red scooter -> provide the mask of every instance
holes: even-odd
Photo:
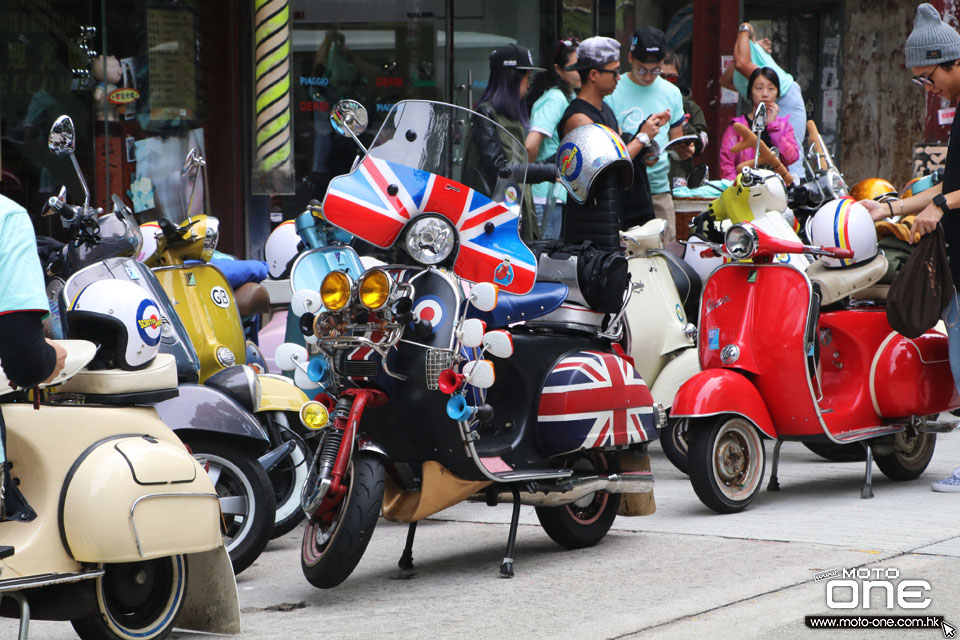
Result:
[[[850,258],[851,250],[809,246],[772,237],[750,223],[732,225],[715,251],[738,261],[722,265],[711,274],[702,291],[698,349],[702,370],[679,389],[673,405],[673,416],[688,418],[688,471],[694,489],[703,503],[718,513],[739,512],[748,506],[760,492],[765,468],[764,436],[776,440],[770,490],[778,490],[777,470],[780,447],[786,439],[838,447],[858,442],[866,448],[866,473],[861,498],[872,498],[872,462],[891,480],[912,480],[922,474],[932,457],[937,433],[950,431],[958,425],[929,419],[960,404],[949,365],[947,335],[934,329],[913,340],[896,333],[886,319],[885,300],[864,300],[851,295],[868,289],[885,274],[887,263],[882,255],[856,267],[830,270],[815,261],[805,273],[773,259],[779,253],[801,253]]]

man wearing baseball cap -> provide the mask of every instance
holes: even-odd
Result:
[[[629,132],[635,131],[649,118],[655,118],[659,128],[653,139],[663,148],[669,140],[683,135],[684,112],[682,94],[676,86],[660,77],[662,62],[666,52],[665,38],[663,32],[656,28],[646,27],[634,33],[628,58],[631,68],[626,81],[620,83],[614,92],[604,99],[613,109],[622,130]],[[667,220],[668,225],[667,242],[676,238],[675,214],[668,176],[670,164],[668,154],[661,153],[654,164],[648,168],[648,173],[654,212],[657,217]],[[693,156],[693,145],[687,145],[676,150],[680,159],[686,159]]]
[[[902,215],[918,214],[912,226],[915,235],[911,240],[935,230],[938,223],[942,225],[946,236],[948,254],[954,284],[960,284],[960,130],[959,119],[954,119],[950,133],[943,179],[940,184],[900,201],[880,202],[869,200],[860,201],[875,219],[891,214]],[[913,75],[912,81],[921,86],[926,92],[945,99],[955,106],[960,95],[960,34],[942,20],[936,9],[927,2],[918,6],[913,29],[906,41],[905,49],[906,65]],[[943,314],[948,334],[950,363],[955,385],[960,378],[960,300],[955,292]],[[931,484],[934,491],[960,492],[960,466],[949,477]]]
[[[576,70],[580,73],[581,89],[577,98],[571,102],[557,126],[561,137],[583,124],[598,123],[607,126],[618,133],[626,143],[626,149],[632,160],[637,157],[658,132],[659,126],[657,120],[652,118],[639,130],[622,131],[613,110],[603,99],[615,91],[620,79],[620,43],[611,37],[596,36],[583,40],[578,47],[578,61],[567,70]],[[649,193],[649,184],[646,171],[640,160],[636,160],[633,184],[624,202],[624,218],[621,222],[621,228],[626,229],[653,216],[653,207]]]

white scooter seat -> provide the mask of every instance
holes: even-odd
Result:
[[[887,272],[888,264],[886,259],[882,254],[878,254],[875,258],[864,264],[846,268],[828,269],[820,260],[816,261],[807,268],[806,274],[811,281],[819,284],[822,295],[821,306],[827,306],[855,293],[866,289],[879,282]]]
[[[89,370],[83,369],[59,387],[60,392],[99,396],[118,396],[130,394],[142,394],[176,389],[178,385],[176,358],[171,354],[160,353],[148,367],[134,371],[118,369]]]

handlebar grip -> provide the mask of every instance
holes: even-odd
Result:
[[[852,259],[854,256],[854,251],[850,249],[845,249],[837,247],[822,247],[823,250],[833,255],[834,257],[842,259]]]

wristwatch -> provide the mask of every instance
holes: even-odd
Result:
[[[634,138],[639,141],[644,147],[649,146],[650,142],[650,136],[644,132],[639,132]]]
[[[951,210],[947,204],[945,196],[942,194],[938,194],[932,199],[932,203],[937,206],[942,210],[944,214],[948,214]]]

